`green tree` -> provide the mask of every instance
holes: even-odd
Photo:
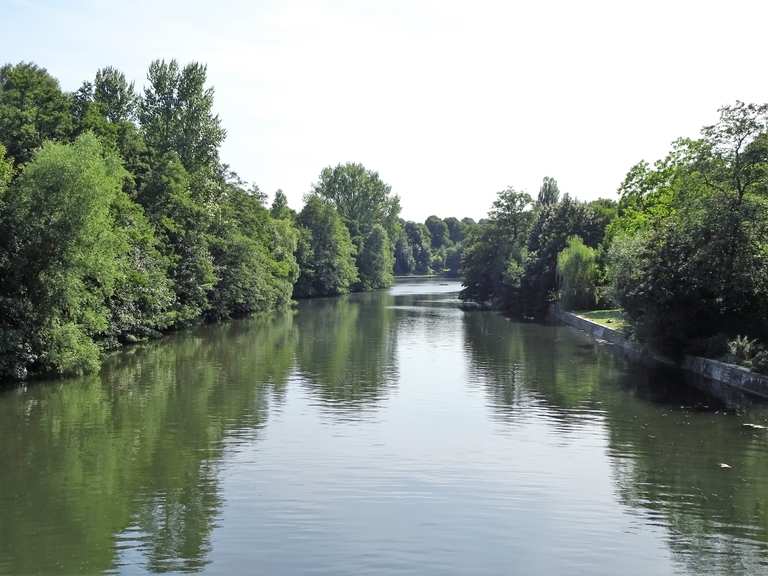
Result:
[[[193,176],[202,171],[212,173],[218,168],[219,159],[218,150],[226,135],[219,118],[213,111],[214,89],[206,86],[207,69],[203,64],[191,63],[180,68],[176,60],[157,60],[151,63],[148,74],[148,82],[139,106],[138,114],[147,145],[153,154],[161,156],[172,151],[176,153],[185,169]]]
[[[123,280],[122,256],[131,246],[116,229],[112,207],[120,193],[123,171],[116,157],[104,155],[99,143],[93,135],[83,135],[73,145],[46,143],[24,170],[4,197],[1,248],[6,255],[0,299],[1,305],[0,371],[4,376],[23,377],[31,366],[38,370],[71,373],[98,368],[100,352],[96,339],[108,330],[110,323],[108,301],[115,293],[117,283]]]
[[[346,226],[334,207],[315,195],[310,195],[307,199],[304,207],[297,217],[297,222],[300,227],[300,238],[297,254],[300,272],[293,294],[297,297],[326,296],[347,293],[358,279],[354,258],[355,250]]]
[[[465,225],[455,217],[447,217],[444,221],[448,229],[448,237],[452,243],[457,244],[464,240],[465,232]]]
[[[704,128],[700,140],[678,140],[668,157],[652,166],[642,163],[632,168],[621,188],[620,216],[610,228],[613,240],[609,254],[609,269],[615,298],[625,309],[639,336],[673,352],[683,350],[692,340],[723,333],[733,336],[744,333],[763,338],[768,334],[768,257],[768,206],[766,195],[768,188],[768,106],[738,104],[721,109],[721,119],[716,125]]]
[[[463,289],[460,295],[461,299],[482,302],[487,302],[516,311],[520,310],[520,296],[522,273],[522,263],[525,256],[525,244],[530,224],[532,198],[527,194],[509,187],[498,193],[487,220],[476,226],[465,240],[464,252],[461,267]]]
[[[560,192],[556,179],[549,177],[544,177],[543,181],[538,194],[537,201],[537,205],[549,205],[558,204],[560,197]]]
[[[560,288],[560,303],[566,310],[581,310],[592,309],[596,302],[597,267],[596,260],[596,251],[584,244],[580,237],[573,236],[568,239],[567,246],[559,253],[557,261],[557,271]]]
[[[313,187],[313,192],[332,203],[342,217],[354,241],[367,236],[376,224],[382,225],[390,236],[395,237],[400,209],[399,197],[391,193],[391,187],[380,179],[378,173],[367,169],[362,164],[349,163],[323,169],[318,182]]]
[[[128,82],[124,74],[115,68],[108,66],[97,71],[93,87],[93,99],[100,107],[101,112],[109,122],[116,124],[123,122],[132,122],[136,117],[139,100],[135,90],[133,82]]]
[[[270,211],[273,218],[280,219],[290,219],[296,214],[290,208],[285,194],[280,188],[276,192]]]
[[[414,261],[413,271],[418,274],[425,274],[429,273],[432,259],[431,244],[431,238],[428,228],[423,224],[408,221],[404,228]]]
[[[70,112],[70,98],[60,90],[58,81],[45,70],[31,63],[21,63],[14,65],[8,64],[0,67],[0,142],[6,147],[6,152],[16,164],[23,164],[30,160],[37,149],[41,147],[45,140],[66,140],[70,135],[72,127],[72,120]]]
[[[363,243],[362,251],[358,258],[359,281],[358,287],[363,290],[383,288],[390,286],[393,282],[393,271],[394,259],[390,242],[386,231],[381,224],[375,224]]]
[[[313,193],[330,202],[341,216],[349,231],[357,251],[357,268],[360,276],[358,287],[377,288],[390,284],[381,284],[387,281],[391,284],[393,265],[390,265],[386,273],[379,271],[379,267],[384,260],[393,260],[390,238],[396,238],[399,224],[398,218],[400,210],[399,197],[391,193],[391,187],[383,182],[377,173],[366,169],[362,164],[348,163],[323,169],[318,182],[313,187]],[[365,262],[368,256],[376,258],[374,262]],[[387,238],[380,238],[380,229],[385,232]],[[371,248],[365,248],[368,242],[372,242]]]
[[[190,177],[174,151],[154,160],[139,193],[138,200],[155,226],[156,233],[161,243],[161,250],[170,263],[169,273],[176,296],[174,305],[175,313],[174,324],[183,325],[195,321],[203,315],[208,308],[208,294],[217,283],[216,271],[209,245],[208,228],[212,217],[204,206],[194,200],[190,190]]]
[[[294,257],[297,245],[297,233],[290,222],[272,219],[258,196],[244,189],[236,182],[230,182],[222,198],[220,208],[210,227],[208,237],[216,281],[208,293],[206,317],[213,320],[231,317],[240,317],[256,312],[282,307],[290,302],[293,285],[298,275],[298,266]]]
[[[582,234],[585,225],[587,212],[585,205],[571,198],[567,194],[556,204],[545,204],[537,205],[527,240],[521,295],[523,312],[526,316],[541,317],[545,315],[549,304],[555,300],[557,291],[557,256],[566,246],[569,237]]]
[[[447,245],[450,239],[448,227],[445,222],[433,214],[426,219],[425,224],[430,233],[431,241],[431,246],[433,250],[438,250]]]
[[[394,272],[397,275],[407,275],[413,273],[416,268],[416,262],[414,256],[414,252],[405,229],[405,223],[401,223],[395,243],[394,250],[394,259],[395,257]]]

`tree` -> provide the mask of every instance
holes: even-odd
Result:
[[[433,214],[426,219],[425,224],[430,233],[431,241],[431,246],[434,250],[438,250],[443,247],[446,246],[449,240],[449,232],[448,227],[445,222]]]
[[[537,205],[549,205],[558,204],[560,197],[560,192],[556,179],[549,177],[544,177],[543,181],[538,194],[537,201]]]
[[[93,87],[93,99],[99,106],[101,112],[109,122],[117,124],[123,122],[132,122],[136,117],[138,103],[139,99],[136,95],[133,82],[129,83],[123,73],[112,67],[106,67],[97,71]]]
[[[768,243],[768,151],[767,126],[768,106],[738,104],[722,109],[719,124],[703,128],[700,140],[678,140],[667,157],[651,166],[642,162],[631,170],[621,188],[620,216],[611,226],[612,245],[609,254],[609,271],[615,298],[623,307],[641,337],[670,352],[681,352],[694,340],[722,334],[729,335],[746,334],[764,338],[768,333],[768,259],[765,254]]]
[[[190,63],[180,69],[176,60],[157,60],[151,63],[148,74],[148,82],[141,100],[138,113],[147,145],[153,154],[161,156],[172,151],[176,153],[185,169],[193,176],[200,171],[214,172],[218,167],[218,150],[226,135],[219,118],[213,111],[213,88],[205,88],[207,72],[206,66],[198,63]]]
[[[297,217],[297,222],[300,227],[300,237],[297,255],[300,273],[294,289],[294,296],[299,297],[327,296],[347,293],[359,278],[355,264],[355,249],[346,226],[334,207],[315,195],[309,195],[304,207]]]
[[[541,204],[536,208],[526,244],[527,252],[524,264],[524,275],[521,293],[523,312],[526,316],[542,317],[546,314],[548,305],[556,299],[557,289],[557,255],[565,248],[569,238],[574,235],[582,235],[587,217],[586,205],[571,198],[566,194],[557,204]]]
[[[400,208],[399,197],[391,193],[391,187],[380,179],[378,173],[367,169],[361,164],[347,163],[323,169],[318,182],[313,187],[314,193],[331,202],[343,219],[355,241],[367,236],[376,224],[382,225],[389,235],[395,236]]]
[[[557,271],[560,287],[560,303],[566,310],[584,310],[593,308],[596,302],[596,290],[597,274],[596,251],[583,243],[580,237],[573,236],[568,239],[568,245],[559,253],[557,261]]]
[[[125,276],[121,264],[131,244],[117,230],[111,208],[120,193],[123,171],[115,156],[105,156],[94,135],[83,135],[73,145],[46,143],[25,168],[5,196],[2,217],[1,251],[6,254],[0,296],[0,372],[6,377],[23,377],[31,365],[39,370],[71,373],[98,368],[100,353],[96,339],[108,330],[110,322],[108,302]]]
[[[412,222],[408,221],[405,225],[405,231],[412,253],[414,260],[414,266],[413,270],[418,274],[425,274],[429,273],[432,259],[431,246],[431,239],[429,231],[424,224]]]
[[[381,283],[387,277],[392,282],[392,265],[388,270],[388,274],[374,272],[381,263],[380,259],[392,258],[392,250],[389,238],[396,238],[399,224],[398,219],[400,208],[398,196],[391,194],[391,188],[380,179],[378,173],[368,170],[361,164],[347,163],[333,168],[329,167],[322,170],[319,181],[313,186],[313,193],[330,202],[338,211],[349,231],[357,252],[357,266],[360,277],[359,287],[384,287]],[[365,245],[376,227],[380,227],[387,235],[387,239],[380,239],[378,230],[373,239],[376,243],[376,250],[366,249]],[[364,262],[368,256],[374,256],[377,262]],[[388,251],[388,256],[376,253],[379,248],[384,251]],[[369,272],[374,273],[372,277],[366,276]]]
[[[463,289],[460,295],[461,299],[482,302],[491,302],[499,306],[512,310],[520,311],[520,294],[522,274],[522,263],[525,256],[525,244],[531,217],[530,207],[533,199],[527,194],[509,187],[498,193],[487,220],[473,227],[472,231],[466,239],[461,265]]]
[[[290,208],[285,194],[280,188],[276,192],[270,211],[273,218],[280,219],[291,219],[295,214]]]
[[[16,65],[7,64],[0,68],[0,142],[5,146],[7,155],[11,157],[16,164],[28,163],[36,149],[41,147],[45,140],[65,140],[69,138],[72,127],[69,97],[61,91],[58,81],[45,70],[31,63],[20,63]]]
[[[221,207],[208,232],[208,239],[216,281],[207,294],[208,305],[205,314],[209,321],[232,317],[240,317],[261,311],[281,308],[290,302],[293,285],[298,276],[298,265],[294,257],[297,246],[297,234],[290,221],[272,220],[267,209],[262,205],[260,196],[241,187],[238,181],[228,183],[221,200]]]
[[[393,282],[393,272],[394,258],[392,254],[392,248],[386,231],[381,224],[375,224],[364,241],[361,252],[358,258],[359,279],[358,288],[366,290],[389,287]]]
[[[452,243],[457,244],[463,241],[465,234],[465,225],[455,217],[447,217],[444,221],[448,229],[448,237]]]
[[[404,223],[401,223],[395,243],[394,252],[395,263],[394,266],[394,273],[397,275],[407,275],[413,273],[416,268],[416,263],[413,252],[413,248],[410,243],[405,228]]]
[[[161,250],[170,263],[169,275],[175,290],[175,325],[182,325],[194,322],[208,310],[208,295],[217,282],[213,258],[210,251],[208,231],[211,216],[204,206],[194,200],[190,190],[190,177],[175,152],[170,152],[154,160],[144,183],[139,191],[138,200],[155,226],[156,233],[161,243]]]

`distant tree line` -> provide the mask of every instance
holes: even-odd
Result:
[[[24,378],[29,373],[80,373],[98,368],[104,350],[150,338],[201,321],[214,321],[285,307],[295,298],[331,295],[390,286],[394,274],[458,272],[461,248],[468,223],[431,217],[425,225],[401,221],[399,199],[376,173],[356,163],[324,168],[299,214],[290,209],[283,191],[276,192],[271,209],[265,206],[266,197],[257,186],[245,183],[218,155],[226,134],[219,117],[213,112],[214,90],[207,85],[206,66],[158,60],[149,66],[146,85],[140,93],[118,69],[105,67],[73,93],[62,91],[57,80],[44,69],[28,62],[1,67],[0,75],[0,380]]]
[[[753,368],[768,370],[768,354],[762,344],[768,336],[768,106],[739,103],[721,109],[718,123],[704,128],[699,139],[679,139],[668,156],[652,165],[642,162],[632,168],[619,189],[619,203],[604,199],[582,203],[559,193],[555,180],[546,178],[536,199],[510,188],[499,193],[487,220],[482,221],[465,242],[463,265],[464,299],[490,303],[523,316],[542,317],[550,304],[557,302],[571,310],[621,306],[636,337],[670,353],[688,352],[714,356],[730,354]]]

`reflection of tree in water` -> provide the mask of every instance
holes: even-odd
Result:
[[[595,355],[594,344],[565,332],[563,327],[512,321],[495,312],[477,312],[464,314],[465,343],[470,359],[470,377],[472,382],[482,382],[487,391],[490,403],[500,418],[526,415],[531,408],[539,407],[545,410],[547,416],[556,420],[563,431],[579,424],[587,414],[597,409],[599,404],[596,394],[600,375],[607,369],[602,355]]]
[[[628,402],[617,393],[606,398],[606,416],[611,454],[621,501],[663,523],[669,530],[669,544],[677,560],[683,562],[695,573],[722,574],[762,574],[768,566],[768,439],[764,433],[754,433],[740,426],[745,420],[734,415],[670,405],[663,410],[648,402]],[[732,465],[732,469],[720,469],[721,461]]]
[[[282,388],[292,365],[292,318],[287,316],[272,321],[258,320],[203,328],[199,332],[181,334],[165,342],[113,357],[100,375],[49,385],[33,386],[27,393],[9,392],[0,403],[0,426],[9,440],[0,444],[0,457],[6,465],[0,472],[0,506],[4,516],[0,526],[0,559],[12,564],[0,565],[8,573],[92,573],[109,569],[119,561],[117,549],[125,540],[140,545],[148,570],[159,571],[200,569],[206,562],[210,536],[219,507],[217,466],[222,456],[225,437],[263,425],[273,388]]]
[[[375,292],[336,298],[320,299],[303,302],[295,320],[297,325],[298,343],[296,354],[298,368],[312,390],[328,406],[353,412],[376,404],[396,379],[395,347],[396,337],[393,309],[389,308],[391,297],[385,293]]]
[[[642,511],[648,522],[666,527],[672,556],[694,574],[762,574],[768,566],[768,432],[747,430],[740,425],[750,419],[721,413],[717,402],[684,385],[681,375],[644,368],[592,343],[568,328],[511,322],[494,313],[465,314],[465,331],[473,380],[483,382],[493,407],[504,419],[521,418],[532,410],[556,419],[558,432],[567,432],[590,413],[589,423],[599,422],[606,430],[619,500],[633,509]],[[765,410],[752,411],[752,421],[765,421]],[[720,461],[734,466],[729,471],[719,468]]]

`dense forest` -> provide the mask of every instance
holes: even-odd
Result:
[[[291,210],[282,191],[276,191],[271,208],[258,186],[248,184],[220,159],[219,151],[227,133],[214,111],[214,90],[206,84],[206,66],[157,60],[151,64],[141,93],[121,72],[108,66],[70,94],[46,70],[28,62],[0,67],[0,371],[0,380],[25,378],[29,373],[78,373],[97,369],[104,351],[202,321],[214,321],[285,307],[295,298],[331,295],[390,286],[395,274],[458,273],[464,239],[474,221],[432,216],[423,224],[401,220],[399,199],[376,173],[356,163],[323,168],[300,213]]]
[[[552,303],[578,310],[620,307],[634,337],[670,354],[690,353],[728,359],[762,372],[768,371],[768,309],[768,106],[739,103],[721,109],[718,123],[702,129],[700,139],[677,139],[668,155],[651,166],[644,161],[632,167],[619,189],[619,201],[601,200],[585,203],[560,194],[556,182],[546,177],[536,198],[510,188],[499,193],[487,220],[481,222],[466,241],[462,271],[464,299],[495,306],[526,317],[542,318]]]

